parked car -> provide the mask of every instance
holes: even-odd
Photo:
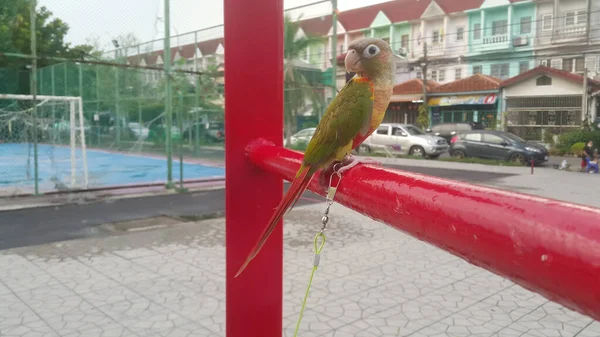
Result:
[[[187,139],[190,137],[194,138],[196,133],[196,127],[198,127],[199,134],[199,138],[203,139],[207,142],[223,142],[225,137],[224,126],[224,122],[209,122],[207,123],[199,122],[190,124],[184,128],[183,137]]]
[[[310,141],[315,132],[316,128],[308,128],[301,130],[293,135],[291,137],[290,142],[290,146],[293,146],[300,142],[307,143]],[[284,146],[288,146],[287,142],[287,138],[286,140],[285,137],[283,142]]]
[[[144,140],[148,138],[149,132],[150,131],[148,127],[146,127],[139,123],[135,122],[131,122],[127,124],[129,131],[133,134],[134,138],[136,138],[140,140]]]
[[[222,122],[210,122],[205,126],[206,130],[206,138],[208,141],[217,142],[223,142],[225,137],[224,123]]]
[[[476,157],[488,159],[504,160],[522,163],[530,163],[533,158],[535,164],[540,164],[548,161],[548,150],[542,145],[529,142],[509,132],[486,130],[476,130],[459,134],[454,136],[451,141],[450,154],[455,157]]]
[[[431,128],[426,130],[426,133],[430,133],[443,138],[449,143],[453,136],[461,132],[476,130],[482,130],[486,128],[480,123],[473,123],[461,122],[459,123],[448,123],[436,124]]]
[[[426,134],[417,127],[409,124],[392,124],[382,123],[378,129],[361,144],[360,149],[361,152],[380,152],[389,150],[399,154],[405,154],[419,156],[426,156],[430,158],[437,158],[442,154],[448,151],[449,146],[445,139],[434,135]]]

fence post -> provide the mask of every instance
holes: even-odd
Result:
[[[32,56],[31,79],[31,93],[33,96],[33,108],[32,112],[33,118],[33,131],[34,153],[34,185],[35,195],[39,195],[39,184],[38,177],[39,179],[38,164],[38,133],[37,104],[36,98],[37,92],[37,52],[36,29],[36,7],[37,1],[31,1],[30,16],[30,31]]]
[[[261,137],[282,147],[283,136],[283,0],[256,1],[238,0],[224,0],[226,82],[225,95],[226,162],[226,337],[244,337],[249,336],[278,337],[282,335],[283,232],[282,226],[278,226],[261,252],[243,274],[234,279],[235,274],[271,216],[273,210],[281,199],[283,190],[282,178],[258,169],[247,160],[245,149],[252,140]],[[260,46],[261,52],[251,52]]]

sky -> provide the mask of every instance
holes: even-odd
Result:
[[[87,43],[95,45],[109,51],[112,47],[112,39],[121,35],[132,33],[142,42],[148,41],[162,37],[164,33],[163,8],[163,0],[49,0],[38,0],[39,6],[46,6],[54,15],[67,23],[70,27],[66,40],[74,45]],[[180,34],[222,24],[223,20],[223,0],[171,0],[171,35]],[[315,5],[291,12],[293,17],[302,12],[304,19],[330,13],[332,6],[328,3]],[[338,0],[339,10],[345,10],[379,3],[390,0]],[[208,30],[199,34],[198,39],[203,40],[222,36],[222,28]],[[284,5],[286,9],[312,3],[315,0],[284,0]],[[173,41],[175,45],[193,42],[193,36],[180,37],[178,41]],[[267,0],[245,0],[249,1],[269,1]],[[161,45],[157,41],[156,46]]]

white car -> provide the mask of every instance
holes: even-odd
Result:
[[[131,123],[127,123],[128,127],[136,138],[142,140],[147,138],[149,134],[149,128],[144,126],[139,123],[135,122],[129,122]]]
[[[444,138],[424,133],[418,127],[408,124],[390,124],[382,123],[376,131],[360,145],[360,151],[372,152],[386,152],[386,150],[404,155],[405,154],[417,156],[426,156],[430,158],[436,158],[449,150],[449,145]]]
[[[291,146],[295,145],[300,142],[308,143],[314,134],[316,128],[308,128],[301,130],[295,134],[291,136],[290,142],[291,141]],[[288,146],[287,142],[287,138],[286,140],[285,137],[283,142],[284,146]]]

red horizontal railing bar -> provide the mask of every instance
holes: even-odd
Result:
[[[370,165],[359,165],[348,171],[343,177],[336,195],[336,202],[419,239],[425,241],[542,295],[549,299],[600,321],[600,209],[449,180],[420,174]],[[258,140],[246,147],[248,159],[260,168],[278,175],[289,181],[293,178],[302,160],[302,154]],[[325,189],[315,176],[308,188],[321,195],[325,195]]]

